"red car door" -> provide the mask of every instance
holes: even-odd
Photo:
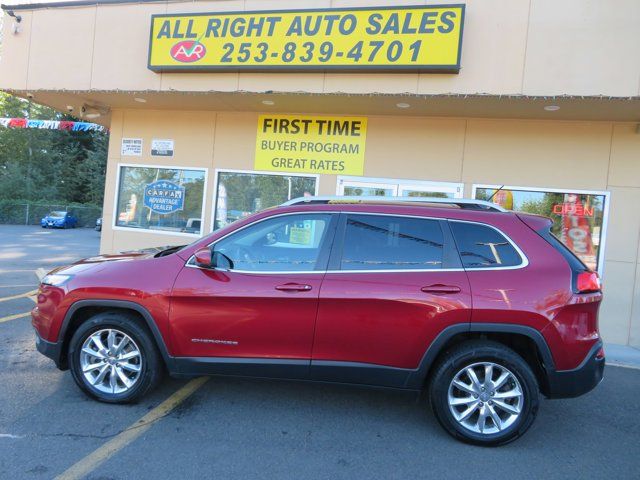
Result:
[[[170,325],[175,349],[180,357],[209,357],[245,359],[245,365],[252,363],[254,359],[296,359],[308,362],[310,358],[321,282],[325,271],[337,215],[322,213],[299,213],[268,217],[233,232],[214,243],[214,251],[230,261],[226,270],[201,268],[194,265],[193,258],[177,277],[172,294]]]
[[[344,214],[339,227],[329,269],[322,284],[312,359],[312,376],[320,379],[334,377],[349,382],[394,384],[407,374],[397,369],[416,369],[427,348],[441,331],[449,325],[470,322],[471,296],[467,277],[462,268],[446,222],[437,219],[373,214]],[[387,381],[381,380],[380,373],[391,374]]]

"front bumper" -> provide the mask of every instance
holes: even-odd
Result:
[[[573,398],[584,394],[595,388],[603,379],[605,363],[605,356],[598,357],[598,353],[603,346],[601,340],[593,346],[589,353],[580,365],[576,369],[570,370],[547,372],[548,383],[545,394],[549,398]]]
[[[62,370],[66,370],[67,366],[61,362],[62,357],[61,353],[62,353],[61,343],[54,342],[50,342],[45,340],[41,337],[36,329],[34,329],[36,337],[36,347],[39,352],[49,358],[53,360],[57,367]]]

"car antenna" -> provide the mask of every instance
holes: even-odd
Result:
[[[495,192],[486,200],[490,202],[494,197],[497,193],[503,189],[505,185],[501,185],[500,188],[495,191]]]

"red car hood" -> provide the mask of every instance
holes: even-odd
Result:
[[[144,252],[137,252],[96,256],[83,259],[73,264],[59,267],[48,273],[51,274],[65,274],[74,275],[88,270],[97,268],[113,262],[133,261],[151,258],[157,253],[157,251],[149,252]]]

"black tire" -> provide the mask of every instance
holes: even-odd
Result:
[[[115,311],[108,311],[93,316],[80,325],[74,334],[69,345],[68,355],[70,369],[74,380],[81,390],[89,396],[101,402],[122,404],[136,402],[158,385],[164,372],[164,367],[161,356],[153,338],[141,320],[134,315]],[[95,388],[84,376],[80,364],[80,353],[85,340],[96,331],[109,328],[115,329],[128,335],[137,345],[141,355],[140,375],[136,382],[128,391],[121,393],[105,393]]]
[[[456,346],[445,353],[435,368],[429,384],[429,398],[435,416],[444,429],[455,438],[467,443],[484,446],[499,446],[515,440],[524,434],[534,422],[539,406],[539,390],[536,378],[526,361],[514,351],[500,343],[486,340],[472,340]],[[448,400],[449,388],[456,375],[464,368],[479,362],[491,362],[510,371],[516,378],[520,385],[523,394],[522,407],[519,416],[511,425],[496,433],[477,433],[467,428],[457,421],[451,411]],[[491,425],[497,425],[491,420]]]

